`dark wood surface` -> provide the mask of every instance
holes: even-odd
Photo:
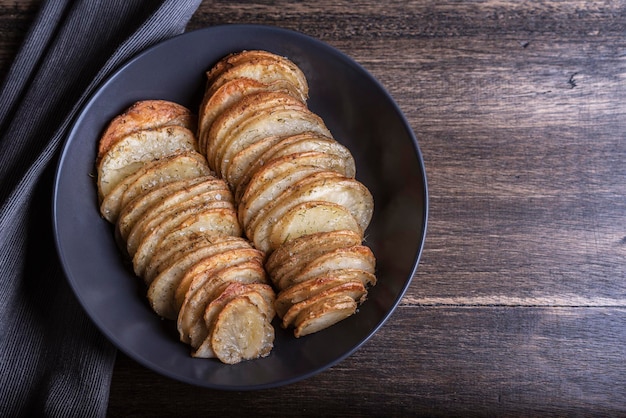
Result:
[[[228,23],[263,23],[294,29],[323,40],[348,54],[379,79],[402,109],[418,137],[429,179],[430,213],[428,234],[420,266],[401,305],[381,330],[355,354],[329,370],[290,386],[255,392],[218,392],[186,385],[155,374],[119,353],[110,391],[109,416],[334,415],[350,416],[469,415],[508,416],[626,416],[626,4],[622,1],[391,1],[319,1],[311,2],[237,2],[205,1],[191,20],[189,29]],[[0,76],[5,73],[39,2],[0,1]]]

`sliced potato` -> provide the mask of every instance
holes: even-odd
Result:
[[[277,248],[288,241],[303,236],[323,232],[350,230],[362,236],[363,232],[354,217],[345,206],[323,201],[308,201],[297,205],[288,210],[271,228],[269,238],[269,243],[271,248]]]
[[[207,88],[205,94],[210,96],[222,85],[228,81],[238,78],[251,78],[266,84],[279,80],[285,80],[293,84],[300,93],[303,103],[308,97],[308,84],[305,76],[299,68],[292,62],[286,58],[276,55],[268,55],[264,56],[258,56],[251,59],[238,57],[239,62],[233,64],[232,56],[230,66],[222,71],[215,71],[207,73]]]
[[[262,265],[264,257],[263,253],[255,249],[250,248],[248,249],[237,249],[226,251],[204,259],[197,263],[187,270],[177,286],[174,297],[176,312],[180,311],[185,299],[189,297],[198,289],[204,285],[207,280],[218,270],[245,262],[257,262]]]
[[[297,183],[315,173],[332,171],[341,174],[345,172],[344,161],[336,156],[317,152],[308,152],[288,155],[279,158],[262,167],[252,177],[238,204],[238,213],[240,222],[244,228],[250,225],[253,218],[263,209],[267,209],[267,204],[273,202],[283,193],[293,187]]]
[[[195,119],[189,109],[174,102],[162,100],[143,100],[135,103],[121,114],[113,118],[105,130],[99,141],[98,156],[98,162],[110,148],[122,138],[134,132],[141,130],[176,125],[184,127],[192,131],[195,129]]]
[[[373,211],[373,199],[368,189],[361,183],[354,179],[344,177],[335,173],[321,173],[314,174],[300,181],[281,194],[271,205],[269,204],[255,216],[245,228],[248,238],[252,240],[256,248],[269,252],[277,248],[272,246],[269,240],[272,225],[294,206],[307,201],[324,201],[344,206],[355,218],[361,230],[365,231],[370,221]]]
[[[290,95],[280,92],[272,92],[263,91],[252,94],[246,96],[229,107],[218,116],[213,123],[207,135],[206,142],[206,150],[205,155],[211,168],[221,175],[216,164],[216,151],[222,144],[224,137],[228,135],[230,131],[238,126],[244,121],[265,109],[280,106],[293,106],[305,108],[302,102]]]
[[[351,269],[362,270],[371,274],[375,274],[375,265],[376,261],[374,255],[368,247],[361,245],[357,245],[352,247],[340,248],[326,253],[313,260],[308,264],[302,270],[283,276],[277,284],[278,289],[287,289],[294,285],[322,275],[329,274],[336,270]]]
[[[322,276],[320,276],[297,284],[281,292],[276,296],[275,305],[276,312],[279,317],[283,318],[288,310],[294,305],[330,290],[333,289],[337,290],[341,286],[346,286],[342,289],[352,297],[357,303],[361,303],[365,298],[368,291],[362,281],[357,278],[349,278],[346,276],[330,274]]]
[[[209,204],[204,206],[193,207],[181,213],[173,214],[147,234],[145,235],[133,256],[133,267],[137,275],[142,276],[145,266],[149,263],[154,252],[161,240],[173,230],[182,225],[184,227],[194,225],[198,228],[204,228],[210,234],[220,234],[237,236],[241,234],[241,230],[236,220],[236,214],[231,208],[212,207]]]
[[[189,209],[193,207],[202,208],[217,208],[234,209],[234,205],[230,202],[231,196],[227,188],[222,187],[219,183],[209,180],[210,181],[196,184],[166,197],[156,204],[135,224],[126,238],[128,254],[133,256],[137,248],[146,235],[159,226],[166,218],[170,218],[172,215],[185,213]]]
[[[306,296],[305,294],[302,300],[292,304],[282,317],[282,327],[287,328],[292,325],[298,316],[304,311],[321,301],[326,301],[341,296],[347,296],[357,303],[363,298],[366,293],[366,290],[362,283],[358,281],[349,281]]]
[[[261,132],[257,132],[253,129],[248,129],[251,123],[262,122],[267,119],[270,115],[277,112],[300,111],[307,111],[306,107],[299,102],[294,102],[293,104],[285,103],[287,104],[268,105],[268,103],[258,104],[253,108],[254,112],[245,117],[241,117],[238,123],[222,134],[220,142],[217,143],[213,151],[212,161],[215,165],[215,170],[222,177],[226,176],[223,165],[230,163],[230,159],[227,159],[226,153],[233,149],[231,144],[235,141],[239,143],[247,139],[247,145],[250,145],[267,136],[272,134],[264,135],[267,130],[261,125]],[[250,135],[252,135],[252,139],[248,139],[246,132]]]
[[[219,254],[230,254],[234,251],[244,249],[252,249],[249,243],[241,237],[233,237],[233,239],[221,240],[213,245],[199,248],[173,261],[156,276],[149,285],[147,296],[151,306],[154,311],[161,316],[168,319],[176,319],[179,309],[175,301],[177,288],[187,272],[194,266]]]
[[[137,197],[124,206],[121,210],[116,223],[116,231],[123,241],[125,241],[136,223],[149,213],[151,207],[155,205],[170,194],[180,191],[199,183],[208,180],[204,178],[195,178],[193,179],[185,179],[159,185],[145,194]]]
[[[281,157],[309,152],[316,152],[335,155],[343,162],[342,167],[342,173],[347,177],[355,177],[356,172],[356,168],[354,160],[348,149],[332,138],[313,132],[303,132],[274,141],[259,145],[255,144],[258,150],[248,151],[251,155],[248,159],[246,168],[242,170],[241,178],[235,187],[234,192],[236,201],[240,201],[246,189],[251,177],[264,166]],[[237,155],[231,164],[236,164]],[[249,149],[255,148],[250,146]],[[242,151],[243,156],[245,151]]]
[[[123,179],[131,175],[147,163],[153,160],[187,150],[197,150],[197,144],[195,136],[192,131],[184,127],[174,125],[147,130],[136,131],[124,137],[111,146],[103,156],[98,166],[98,189],[100,198],[104,199]]]
[[[204,319],[206,307],[211,301],[216,290],[212,282],[223,283],[229,283],[238,282],[246,284],[258,283],[261,284],[266,280],[262,264],[257,261],[245,261],[238,264],[232,265],[219,270],[209,277],[203,285],[191,294],[187,295],[179,311],[177,323],[177,327],[181,341],[191,344],[195,348],[199,347],[206,337],[208,332]],[[231,288],[232,293],[236,293],[236,291]]]
[[[298,338],[310,334],[323,330],[347,318],[355,313],[357,308],[357,304],[349,295],[335,295],[319,301],[311,306],[303,309],[295,320],[294,336]]]
[[[220,165],[220,172],[232,188],[236,187],[244,172],[243,167],[239,170],[229,170],[231,162],[237,153],[264,138],[272,136],[289,136],[304,132],[316,132],[322,135],[331,136],[330,132],[320,117],[304,108],[282,107],[278,109],[270,109],[248,120],[238,128],[233,130],[224,140],[222,147],[218,150],[216,156]]]
[[[228,235],[221,235],[211,234],[206,231],[198,231],[191,225],[174,229],[162,239],[154,250],[154,252],[143,274],[145,283],[151,283],[153,279],[166,269],[184,257],[197,251],[205,247],[210,247],[214,249],[224,245],[241,245],[241,241],[248,243],[240,237]]]
[[[355,177],[356,171],[354,159],[348,148],[341,144],[331,137],[323,135],[313,131],[309,131],[287,137],[267,150],[260,158],[261,161],[268,162],[280,156],[311,151],[319,152],[336,155],[346,161],[346,165],[347,177]]]
[[[116,186],[103,200],[100,207],[100,211],[103,217],[112,223],[116,222],[120,212],[125,205],[136,197],[162,184],[184,179],[208,176],[211,172],[203,156],[195,151],[189,151],[173,155],[149,162],[135,173],[127,177]]]
[[[290,95],[301,100],[300,94],[295,87],[289,82],[285,80],[277,80],[268,84],[265,84],[253,79],[247,78],[237,78],[227,82],[221,86],[211,95],[205,95],[199,111],[198,138],[200,151],[206,153],[207,139],[208,133],[213,123],[220,114],[245,96],[263,91],[280,92]]]
[[[349,230],[339,230],[337,231],[322,232],[300,237],[283,245],[269,257],[266,264],[266,268],[271,276],[274,283],[278,286],[284,276],[292,276],[303,270],[308,264],[323,255],[338,249],[351,247],[362,244],[362,235]]]
[[[219,360],[227,364],[234,364],[245,360],[249,360],[267,356],[273,348],[274,336],[274,329],[257,304],[246,294],[235,298],[226,304],[219,313],[209,333],[211,348]]]
[[[235,52],[228,55],[219,60],[216,64],[214,64],[206,74],[207,82],[207,88],[212,85],[216,78],[225,71],[240,64],[254,59],[265,58],[275,59],[279,55],[263,50],[245,50],[243,51]]]

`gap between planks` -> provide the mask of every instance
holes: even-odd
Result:
[[[534,297],[517,297],[493,295],[489,296],[449,297],[417,297],[405,295],[402,301],[402,305],[465,307],[558,307],[576,308],[578,307],[585,308],[626,308],[626,299],[620,298],[594,297],[585,297],[577,295],[550,296]]]

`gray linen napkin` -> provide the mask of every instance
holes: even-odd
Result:
[[[76,300],[61,270],[54,245],[51,223],[51,195],[54,172],[60,148],[77,113],[99,84],[131,57],[151,45],[182,32],[201,0],[126,0],[88,1],[50,0],[44,2],[0,90],[0,416],[103,416],[106,412],[115,350],[93,325]]]

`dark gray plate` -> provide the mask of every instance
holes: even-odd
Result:
[[[417,266],[425,236],[428,207],[426,181],[422,158],[412,131],[395,103],[376,80],[351,59],[324,43],[292,31],[262,26],[230,25],[209,28],[187,33],[162,43],[137,56],[109,79],[86,104],[67,138],[57,172],[54,197],[54,224],[58,251],[67,277],[81,304],[97,326],[122,351],[150,369],[181,381],[216,389],[247,390],[278,386],[304,379],[337,363],[355,351],[375,333],[393,312],[407,288]],[[275,348],[267,358],[230,365],[213,360],[191,358],[188,346],[178,341],[175,322],[158,319],[146,302],[145,289],[120,256],[111,226],[99,216],[94,178],[94,164],[98,139],[108,121],[138,99],[167,99],[197,109],[204,86],[204,72],[226,54],[246,49],[265,49],[288,57],[303,69],[310,84],[310,108],[324,119],[334,136],[352,151],[357,163],[357,178],[370,189],[375,199],[375,213],[365,239],[377,257],[378,282],[357,314],[326,330],[298,339],[276,324]]]

